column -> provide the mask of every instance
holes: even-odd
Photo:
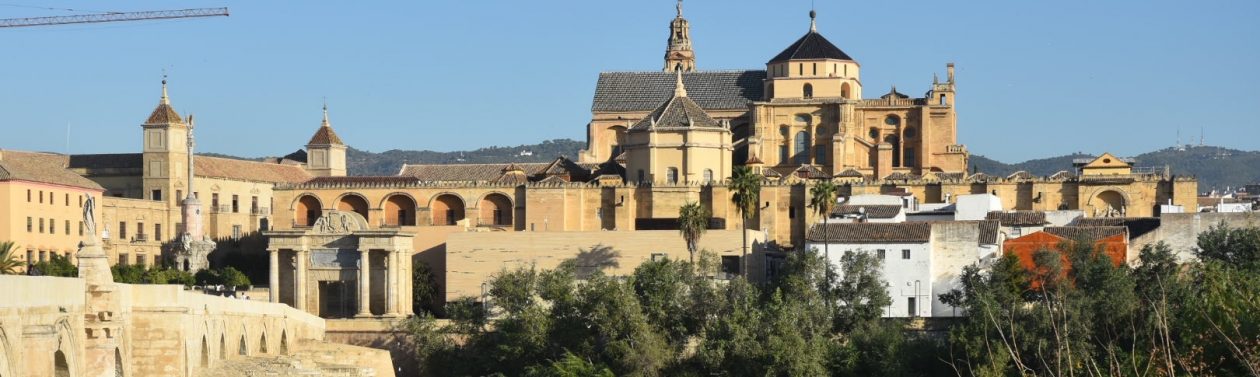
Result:
[[[295,269],[296,281],[294,289],[295,303],[295,309],[306,311],[308,282],[307,277],[308,268],[309,250],[298,250],[295,256],[295,261],[296,267]]]
[[[360,251],[360,273],[358,285],[359,285],[359,298],[358,303],[359,309],[356,317],[371,317],[370,308],[370,250],[364,249]]]
[[[392,317],[399,317],[399,305],[402,295],[407,292],[400,290],[399,273],[400,266],[399,259],[399,253],[396,249],[389,253],[389,258],[387,263],[386,304],[386,315]]]
[[[279,250],[275,249],[269,249],[269,301],[273,303],[278,303],[280,290],[279,281]]]

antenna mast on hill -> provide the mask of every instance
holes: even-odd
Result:
[[[204,8],[172,10],[130,12],[106,12],[93,14],[64,16],[2,19],[0,19],[0,28],[23,27],[56,25],[88,23],[98,23],[145,20],[226,16],[230,15],[227,7],[221,8]]]

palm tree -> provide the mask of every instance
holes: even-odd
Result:
[[[690,261],[694,267],[694,259],[700,237],[707,229],[710,219],[710,212],[698,202],[690,202],[680,207],[679,212],[679,229],[682,236],[685,239],[687,248],[690,254]]]
[[[827,225],[831,210],[835,204],[837,195],[837,186],[829,180],[820,182],[810,189],[811,200],[810,201],[810,206],[815,209],[815,212],[823,216],[824,234],[826,234]],[[824,238],[824,257],[828,265],[832,262],[829,257],[828,243]],[[826,284],[830,287],[831,282],[830,273],[830,269],[825,269],[826,277]]]
[[[0,242],[0,274],[15,274],[17,269],[21,264],[14,253],[16,249],[16,243],[9,241]]]
[[[741,271],[747,280],[747,256],[748,252],[747,235],[747,224],[756,214],[759,208],[759,195],[763,178],[760,174],[754,172],[750,167],[741,166],[734,169],[733,175],[728,183],[728,188],[733,194],[732,200],[741,216],[742,222],[743,251]]]

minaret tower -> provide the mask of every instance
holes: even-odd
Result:
[[[682,0],[678,0],[677,7],[677,16],[671,23],[671,32],[668,44],[663,71],[668,72],[674,71],[693,72],[696,70],[695,56],[692,45],[690,34],[689,22],[683,17],[682,10]]]

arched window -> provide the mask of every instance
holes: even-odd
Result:
[[[895,135],[887,135],[884,141],[892,145],[892,167],[902,167],[901,160],[901,148],[900,139]]]
[[[794,159],[796,164],[804,164],[809,163],[809,155],[810,137],[808,133],[804,131],[799,131],[796,135],[794,141],[794,151],[796,154]]]
[[[672,167],[667,168],[667,182],[672,184],[678,183],[678,178],[679,173],[678,168]]]
[[[705,183],[709,183],[713,182],[713,170],[709,169],[705,169],[703,173],[703,178]]]
[[[888,115],[885,119],[885,124],[892,126],[896,126],[900,124],[900,118],[895,115]]]
[[[805,84],[803,87],[803,97],[807,99],[813,98],[813,86],[810,84]]]
[[[851,99],[850,90],[850,86],[848,82],[842,84],[841,91],[841,96],[846,99]]]
[[[431,205],[431,224],[437,226],[451,226],[456,225],[458,221],[463,220],[465,216],[464,210],[465,204],[462,199],[457,196],[450,194],[443,194],[434,199]]]
[[[812,125],[812,116],[808,114],[797,114],[794,118],[795,122],[799,124],[803,124],[807,126]]]
[[[947,105],[946,96],[945,94],[941,94],[939,97],[939,104],[942,105]]]

